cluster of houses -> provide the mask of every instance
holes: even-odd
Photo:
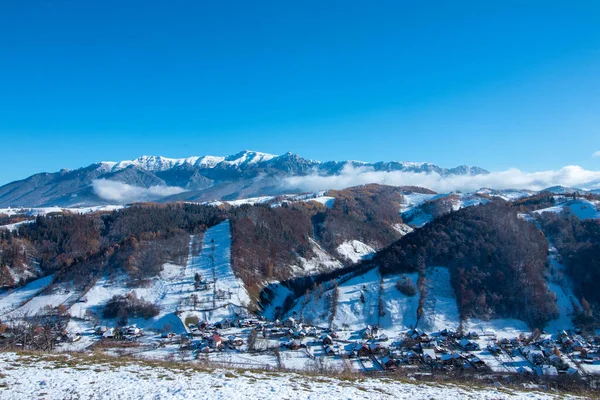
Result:
[[[472,340],[475,334],[470,334],[465,337],[458,337],[455,333],[445,330],[432,334],[428,334],[418,329],[411,329],[403,335],[400,340],[393,343],[388,347],[380,342],[387,340],[386,336],[383,341],[380,334],[378,342],[372,340],[362,344],[361,351],[350,353],[351,357],[355,355],[360,357],[364,355],[372,356],[381,355],[378,361],[383,370],[394,370],[402,366],[421,366],[428,369],[435,368],[470,368],[479,369],[485,367],[485,363],[478,357],[469,352],[479,350],[479,345]],[[368,326],[365,330],[367,335],[374,330]]]
[[[446,329],[435,333],[427,333],[419,329],[414,329],[401,333],[392,341],[376,326],[367,326],[358,332],[340,332],[299,322],[291,317],[283,321],[268,321],[263,318],[247,318],[225,319],[217,323],[201,322],[189,325],[186,334],[163,333],[160,338],[179,345],[181,349],[192,350],[197,354],[224,351],[250,352],[255,351],[272,351],[277,347],[283,351],[301,351],[311,358],[320,357],[337,357],[347,359],[357,359],[358,364],[368,360],[380,371],[391,371],[401,368],[415,368],[419,370],[441,370],[466,369],[483,372],[498,371],[499,366],[510,364],[513,371],[524,374],[553,377],[563,374],[576,375],[586,373],[581,364],[600,364],[600,340],[586,339],[579,334],[562,331],[555,335],[531,335],[497,339],[493,332],[460,334]],[[97,327],[96,333],[104,339],[123,340],[134,340],[143,334],[142,330],[134,325],[120,328]],[[253,343],[261,340],[268,345],[257,349]]]
[[[291,318],[284,322],[288,340],[282,343],[282,348],[289,350],[306,349],[309,355],[313,355],[312,347],[318,344],[322,346],[324,356],[339,356],[345,358],[369,358],[383,370],[395,370],[401,367],[417,367],[429,369],[468,369],[482,371],[492,371],[486,363],[487,356],[499,358],[495,365],[506,363],[514,366],[514,372],[551,377],[561,374],[579,374],[583,371],[576,364],[600,364],[600,342],[586,340],[579,334],[571,335],[565,331],[552,335],[526,337],[523,333],[519,337],[498,339],[493,333],[479,333],[473,332],[462,334],[446,330],[429,334],[418,329],[412,329],[402,335],[398,341],[388,344],[388,337],[375,326],[367,326],[360,332],[359,339],[343,340],[339,338],[337,333],[326,329],[321,329],[297,323]],[[483,349],[481,343],[488,343]]]
[[[143,330],[135,325],[120,327],[119,326],[115,327],[101,326],[96,327],[94,331],[95,334],[103,339],[118,340],[123,340],[132,341],[136,340],[144,334]]]
[[[530,341],[523,341],[522,337],[511,340],[500,341],[499,346],[510,354],[520,353],[531,363],[531,368],[524,367],[518,371],[534,373],[540,376],[547,376],[554,377],[560,374],[577,375],[585,371],[585,365],[600,365],[600,342],[596,340],[587,340],[578,333],[571,334],[564,330],[555,335],[546,335],[538,337]]]

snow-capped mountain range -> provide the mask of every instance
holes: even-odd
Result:
[[[159,156],[142,156],[133,160],[99,162],[73,170],[63,170],[53,173],[39,173],[23,180],[12,182],[0,187],[0,207],[87,206],[109,204],[123,204],[135,201],[197,201],[230,200],[261,196],[273,196],[303,192],[307,189],[296,183],[298,177],[316,179],[344,177],[349,169],[377,172],[381,174],[401,172],[444,177],[476,177],[490,174],[483,168],[463,165],[452,168],[444,168],[434,164],[396,161],[370,163],[359,161],[318,161],[303,158],[290,152],[280,155],[275,155],[254,151],[246,150],[229,156],[196,156],[184,158],[170,158]],[[333,187],[322,187],[323,191]],[[426,187],[427,183],[417,184]]]
[[[12,182],[0,187],[0,207],[13,206],[36,207],[43,206],[83,206],[120,203],[139,200],[172,201],[180,200],[195,201],[222,199],[228,200],[255,196],[299,192],[301,188],[281,187],[282,180],[289,177],[314,175],[323,177],[339,175],[346,167],[366,168],[376,171],[398,171],[420,173],[435,173],[443,176],[488,174],[486,170],[478,167],[460,166],[448,169],[429,163],[400,162],[396,161],[369,163],[358,161],[330,161],[324,162],[306,159],[289,152],[282,155],[276,155],[246,150],[230,156],[198,156],[183,158],[170,158],[159,156],[143,156],[133,160],[100,162],[74,170],[63,170],[53,173],[39,173],[23,180]]]
[[[214,156],[195,156],[184,158],[170,158],[159,156],[142,156],[134,160],[126,160],[118,162],[113,162],[107,161],[101,162],[99,168],[104,169],[111,172],[115,172],[131,166],[148,171],[163,171],[179,167],[189,167],[203,169],[215,168],[219,165],[237,167],[251,165],[270,160],[278,156],[265,153],[250,151],[244,151],[228,157]]]

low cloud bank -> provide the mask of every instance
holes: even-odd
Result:
[[[122,204],[138,201],[144,201],[155,200],[163,197],[180,193],[186,190],[179,187],[159,186],[155,186],[148,188],[139,187],[116,181],[104,179],[99,179],[92,182],[93,189],[96,195],[105,200]]]
[[[376,183],[397,186],[422,186],[440,192],[448,192],[457,190],[466,191],[474,191],[484,187],[489,187],[495,189],[522,189],[539,190],[549,187],[558,185],[588,189],[600,189],[600,171],[586,170],[579,166],[566,166],[558,170],[529,173],[514,169],[481,175],[466,176],[460,175],[443,176],[436,173],[422,173],[395,171],[376,171],[370,167],[355,167],[347,165],[339,175],[331,176],[310,175],[284,178],[281,185],[285,188],[312,191],[331,189],[340,189],[370,183]]]

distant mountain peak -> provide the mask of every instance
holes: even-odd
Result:
[[[274,155],[250,150],[243,150],[243,151],[225,158],[225,162],[229,164],[238,166],[246,164],[256,164],[261,162],[268,161],[278,156]]]

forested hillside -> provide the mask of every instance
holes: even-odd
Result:
[[[334,197],[335,201],[332,208],[324,210],[314,216],[317,236],[326,248],[332,251],[345,241],[352,240],[358,240],[376,249],[383,248],[402,236],[393,226],[403,222],[399,212],[404,199],[402,193],[409,190],[419,193],[434,193],[428,190],[419,188],[396,187],[372,184],[340,190],[329,191],[326,195]]]
[[[506,317],[523,319],[533,326],[540,326],[555,315],[556,307],[545,283],[544,272],[547,266],[547,244],[542,233],[532,224],[518,218],[516,209],[506,202],[499,200],[485,205],[467,208],[445,215],[414,231],[376,255],[373,261],[387,273],[418,272],[423,276],[427,266],[443,266],[449,268],[460,311],[463,318],[470,317],[490,318]]]
[[[214,207],[184,204],[160,205],[148,205],[141,204],[110,213],[94,213],[82,215],[66,213],[38,216],[33,223],[20,225],[16,231],[0,230],[0,283],[7,288],[19,284],[14,277],[20,275],[23,280],[55,273],[57,279],[78,279],[84,281],[103,268],[126,271],[132,280],[143,279],[157,274],[165,261],[181,259],[186,256],[189,233],[200,232],[226,218],[223,211]]]
[[[313,252],[309,240],[313,234],[310,208],[285,204],[281,207],[271,207],[267,205],[244,205],[230,210],[232,234],[232,257],[233,267],[248,286],[252,286],[270,280],[284,280],[290,278],[290,266],[298,262],[298,257],[312,258]]]
[[[575,292],[579,297],[583,309],[580,318],[590,321],[595,316],[600,315],[600,292],[597,285],[600,284],[600,220],[594,219],[586,219],[582,220],[572,214],[543,213],[537,218],[545,232],[551,237],[554,244],[567,268],[567,272],[575,287]]]

